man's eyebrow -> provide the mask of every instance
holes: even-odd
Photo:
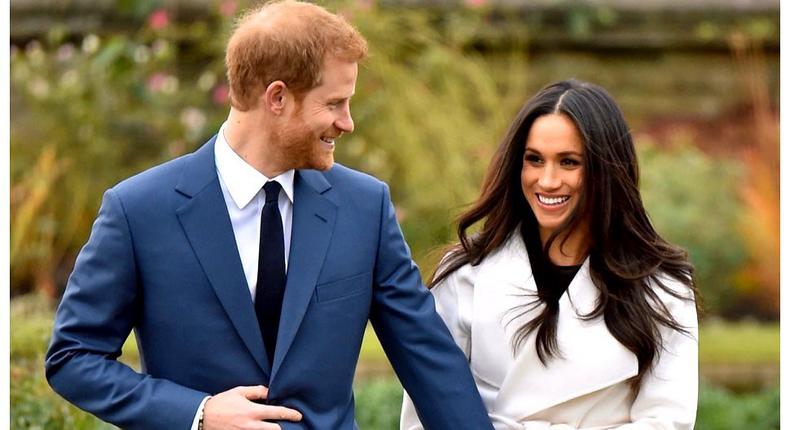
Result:
[[[353,96],[354,95],[350,96],[344,96],[330,97],[329,100],[331,102],[341,102],[346,100],[350,100]]]

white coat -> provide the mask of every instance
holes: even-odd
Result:
[[[628,381],[638,373],[638,358],[612,336],[601,317],[586,321],[579,317],[593,310],[599,293],[590,278],[589,259],[584,262],[559,302],[557,337],[561,356],[554,356],[544,367],[538,359],[533,331],[514,355],[512,340],[517,329],[534,316],[540,307],[518,317],[523,305],[532,301],[537,290],[524,243],[517,233],[476,267],[466,264],[432,289],[438,310],[459,346],[466,354],[482,399],[497,430],[650,429],[685,430],[694,428],[698,390],[698,353],[696,308],[693,300],[681,300],[656,287],[656,292],[676,321],[689,330],[688,335],[661,326],[664,347],[654,367],[644,375],[636,395],[632,391]],[[423,429],[411,401],[405,393],[400,428],[404,430]],[[676,280],[664,277],[663,284],[691,299],[691,291]]]

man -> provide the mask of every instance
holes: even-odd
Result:
[[[370,320],[404,387],[412,397],[427,429],[492,429],[463,355],[438,317],[398,227],[385,183],[333,163],[335,139],[354,130],[349,104],[355,89],[358,62],[366,56],[366,41],[341,18],[311,4],[288,0],[266,5],[243,16],[228,44],[226,57],[232,109],[220,132],[199,150],[128,179],[107,191],[90,237],[79,256],[56,317],[52,342],[46,358],[47,378],[54,389],[69,401],[111,423],[130,429],[354,429],[352,381],[366,322]],[[131,329],[136,331],[143,369],[140,374],[116,360]]]

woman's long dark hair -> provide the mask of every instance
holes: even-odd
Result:
[[[436,270],[430,283],[430,289],[465,264],[478,265],[523,225],[525,232],[537,232],[537,221],[523,194],[520,178],[528,133],[534,121],[541,116],[555,113],[567,116],[576,126],[584,144],[584,177],[580,203],[544,245],[543,253],[548,262],[548,249],[557,237],[576,228],[584,218],[590,220],[589,264],[591,277],[600,294],[596,307],[582,318],[592,319],[602,316],[607,328],[617,340],[637,356],[640,369],[631,386],[636,387],[663,347],[659,326],[664,326],[688,334],[687,330],[672,317],[655,292],[653,284],[673,296],[688,300],[691,295],[699,307],[698,293],[694,282],[693,267],[688,261],[686,252],[666,242],[654,229],[644,208],[638,186],[639,176],[636,153],[630,132],[618,106],[602,87],[573,80],[567,80],[547,86],[524,105],[513,122],[494,156],[484,180],[480,197],[459,218],[458,231],[459,243],[451,247],[448,255]],[[545,305],[539,315],[518,329],[513,347],[517,348],[532,331],[536,330],[536,349],[543,365],[560,352],[557,343],[557,319],[559,309],[556,292],[546,291],[547,286],[538,285],[537,301]],[[691,293],[685,295],[670,288],[662,281],[662,274],[686,284]],[[483,226],[474,235],[467,231],[481,220]],[[524,314],[534,307],[535,302],[520,309]]]

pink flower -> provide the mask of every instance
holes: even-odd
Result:
[[[227,103],[229,99],[229,87],[225,84],[220,84],[213,89],[212,95],[212,99],[215,104],[219,105],[223,105]]]
[[[147,86],[150,92],[156,93],[161,91],[164,87],[167,80],[167,75],[161,72],[157,72],[149,77],[147,81]]]
[[[357,0],[356,3],[357,8],[364,11],[370,11],[372,8],[374,4],[374,0]]]
[[[237,7],[237,2],[234,0],[222,0],[219,5],[219,10],[220,14],[226,17],[231,17],[236,13]]]
[[[148,24],[151,29],[155,30],[159,30],[164,28],[168,26],[170,21],[169,15],[165,9],[156,9],[148,18]]]
[[[484,6],[487,2],[487,0],[465,0],[465,4],[469,7],[475,8]]]
[[[75,51],[74,46],[70,43],[65,43],[58,48],[57,52],[57,56],[58,61],[64,62],[68,61],[74,57]]]

